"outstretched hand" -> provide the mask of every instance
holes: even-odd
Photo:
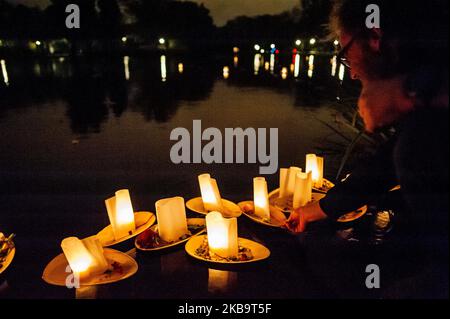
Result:
[[[306,222],[304,216],[300,210],[301,209],[297,209],[293,211],[292,211],[289,217],[284,226],[290,231],[294,233],[300,233],[304,231],[306,227]]]

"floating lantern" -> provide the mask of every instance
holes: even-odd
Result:
[[[253,179],[254,197],[254,214],[265,220],[270,220],[270,210],[269,205],[268,192],[267,183],[264,177],[257,177]]]
[[[70,237],[64,239],[61,243],[61,247],[68,262],[74,274],[74,275],[78,276],[80,280],[88,278],[90,275],[91,266],[92,266],[94,262],[93,258],[86,247],[81,240],[75,237]]]
[[[220,193],[217,184],[216,180],[211,178],[209,174],[203,174],[198,176],[198,180],[199,182],[202,199],[205,210],[210,211],[223,211],[223,207]]]
[[[158,223],[158,231],[160,238],[167,242],[173,242],[177,241],[184,235],[188,234],[187,222],[186,218],[185,203],[183,197],[175,197],[171,198],[163,199],[157,201],[155,204],[156,208],[156,212]]]
[[[82,242],[91,255],[92,259],[92,263],[90,267],[90,271],[91,275],[100,274],[104,273],[109,267],[108,263],[104,255],[104,250],[99,239],[95,236],[91,236],[82,240]]]
[[[238,257],[238,246],[237,223],[237,218],[224,218],[221,213],[217,212],[209,212],[206,217],[206,222],[207,234],[209,250],[210,254],[215,254],[221,257],[226,258]]]
[[[301,172],[302,170],[300,168],[296,167],[290,167],[289,169],[285,168],[281,168],[280,171],[280,189],[279,196],[280,198],[284,197],[288,197],[293,195],[295,188],[295,182],[296,174]]]
[[[127,189],[123,189],[116,192],[114,197],[105,200],[105,202],[109,218],[112,228],[115,240],[117,240],[121,238],[132,234],[135,230],[135,225],[134,214],[132,206],[129,192]]]
[[[305,173],[300,172],[296,174],[295,189],[293,199],[293,207],[294,209],[305,206],[307,204],[312,200],[312,183],[311,172]]]
[[[312,181],[314,186],[319,188],[322,187],[323,183],[323,158],[319,157],[314,154],[307,154],[306,157],[306,172],[311,172],[312,176]]]

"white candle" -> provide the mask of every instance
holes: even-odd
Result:
[[[116,240],[132,234],[135,230],[136,226],[135,225],[134,214],[132,206],[129,191],[126,189],[116,191],[115,195],[117,196],[105,200],[105,203],[115,239]]]
[[[254,210],[255,214],[261,218],[266,220],[270,220],[270,212],[268,194],[267,183],[264,177],[257,177],[253,179],[254,197]]]
[[[107,270],[109,266],[107,261],[104,255],[104,251],[100,241],[96,236],[92,236],[82,240],[82,242],[89,252],[91,254],[93,262],[90,268],[90,273],[94,275],[103,273]]]
[[[198,180],[199,182],[202,199],[204,206],[205,210],[210,211],[218,211],[222,212],[223,208],[220,193],[217,184],[216,180],[211,178],[209,174],[203,174],[198,176]]]
[[[155,204],[158,223],[158,231],[160,238],[167,242],[173,242],[178,241],[180,237],[189,233],[188,231],[187,224],[185,206],[184,198],[180,197],[174,197],[172,198],[162,199],[157,201]]]
[[[209,212],[206,217],[206,221],[208,244],[210,253],[215,254],[223,258],[236,257],[238,256],[238,246],[237,223],[237,218],[224,218],[220,212]]]
[[[296,177],[295,190],[293,200],[293,208],[296,209],[304,206],[310,202],[312,198],[312,187],[311,172],[306,173],[297,173]]]
[[[74,274],[74,275],[78,276],[80,280],[88,278],[90,275],[90,269],[94,262],[93,258],[86,247],[81,240],[75,237],[69,237],[62,240],[61,247],[66,258]]]
[[[282,198],[286,196],[287,192],[287,186],[286,181],[287,183],[288,169],[286,168],[280,168],[279,187],[279,198]]]
[[[318,157],[314,154],[307,154],[306,157],[306,172],[311,172],[312,174],[312,179],[313,185],[317,187],[321,187],[323,183],[323,158],[319,157]]]
[[[289,170],[288,174],[287,187],[287,196],[293,196],[295,188],[296,175],[302,171],[301,168],[297,167],[290,167]]]

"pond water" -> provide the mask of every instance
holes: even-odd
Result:
[[[59,245],[62,238],[74,235],[81,237],[91,235],[109,223],[103,201],[120,188],[129,188],[135,210],[154,211],[154,202],[163,197],[182,196],[187,200],[200,195],[196,175],[207,172],[217,179],[223,197],[236,201],[248,200],[252,195],[252,178],[259,175],[259,164],[174,164],[170,158],[170,150],[175,142],[169,139],[173,128],[183,127],[192,132],[193,120],[202,120],[202,128],[215,127],[223,132],[225,128],[278,128],[278,167],[304,166],[306,153],[317,153],[325,156],[325,177],[334,179],[345,149],[356,133],[335,124],[335,115],[351,109],[346,101],[355,96],[355,89],[346,72],[330,55],[265,55],[251,54],[202,56],[147,53],[136,56],[119,56],[87,59],[63,57],[36,60],[2,59],[0,78],[0,231],[17,234],[18,254],[10,285],[20,277],[19,290],[27,289],[26,296],[39,296],[42,284],[40,276],[45,264],[60,251]],[[278,174],[266,175],[270,191],[278,186]]]

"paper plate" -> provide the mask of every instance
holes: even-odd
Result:
[[[199,236],[194,236],[186,243],[185,248],[186,252],[191,256],[196,259],[212,263],[229,264],[239,264],[257,262],[265,259],[270,256],[270,250],[264,246],[256,242],[243,238],[238,238],[238,242],[239,246],[248,249],[250,249],[253,256],[253,258],[249,260],[245,260],[233,261],[222,259],[208,259],[199,255],[195,251],[203,245],[206,240],[206,235],[201,235]]]
[[[1,275],[8,267],[12,262],[14,258],[16,249],[15,250],[15,246],[14,248],[10,249],[6,257],[1,265],[0,272]]]
[[[292,201],[293,200],[292,196],[287,198],[279,198],[279,189],[277,189],[269,193],[269,204],[281,210],[286,213],[290,213],[293,204]],[[326,196],[326,194],[322,193],[312,193],[312,201],[310,202],[314,202],[318,201]]]
[[[221,212],[224,217],[239,217],[242,213],[240,207],[236,204],[228,200],[224,199],[222,199],[222,203],[225,208],[227,212]],[[197,213],[205,215],[209,213],[209,211],[206,211],[204,207],[203,202],[201,197],[196,197],[186,202],[186,207],[192,211],[196,212]]]
[[[156,217],[154,213],[148,212],[135,212],[134,214],[136,227],[135,231],[130,235],[121,238],[115,241],[113,232],[111,224],[109,225],[99,232],[97,235],[103,247],[111,246],[119,243],[125,241],[138,235],[147,229],[156,222]]]
[[[321,188],[320,188],[313,186],[313,190],[319,192],[323,193],[327,193],[329,190],[335,186],[335,184],[328,180],[324,178],[323,180],[323,184]]]
[[[270,205],[270,213],[271,217],[270,220],[271,221],[265,220],[259,216],[253,213],[253,210],[249,211],[247,211],[244,209],[246,205],[251,205],[252,207],[254,206],[253,201],[245,201],[238,203],[238,205],[242,210],[244,215],[248,217],[252,220],[256,222],[267,226],[276,227],[282,227],[287,219],[286,215],[284,214],[282,210],[272,205]]]
[[[366,213],[368,208],[367,205],[364,206],[356,210],[345,214],[341,216],[337,219],[337,222],[341,222],[341,223],[354,221],[355,220],[361,217]]]
[[[191,226],[203,226],[195,231],[196,230],[191,230],[192,235],[185,238],[181,240],[175,242],[163,244],[152,248],[147,248],[140,245],[140,241],[146,234],[146,232],[150,230],[156,233],[159,239],[158,232],[158,224],[152,226],[148,229],[135,238],[135,247],[140,250],[145,251],[155,251],[159,250],[164,249],[178,245],[187,241],[194,236],[204,233],[206,230],[206,223],[205,218],[190,218],[186,220],[188,225],[188,230],[194,228]]]
[[[129,278],[137,272],[138,266],[136,262],[133,258],[126,254],[116,250],[106,248],[104,251],[105,257],[110,265],[114,264],[119,265],[112,272],[106,273],[89,278],[80,282],[80,286],[88,286],[112,283]],[[68,280],[68,276],[73,276],[72,272],[66,272],[68,264],[67,260],[64,254],[60,254],[51,261],[46,267],[42,275],[43,280],[50,284],[60,286],[67,286],[66,281]]]

